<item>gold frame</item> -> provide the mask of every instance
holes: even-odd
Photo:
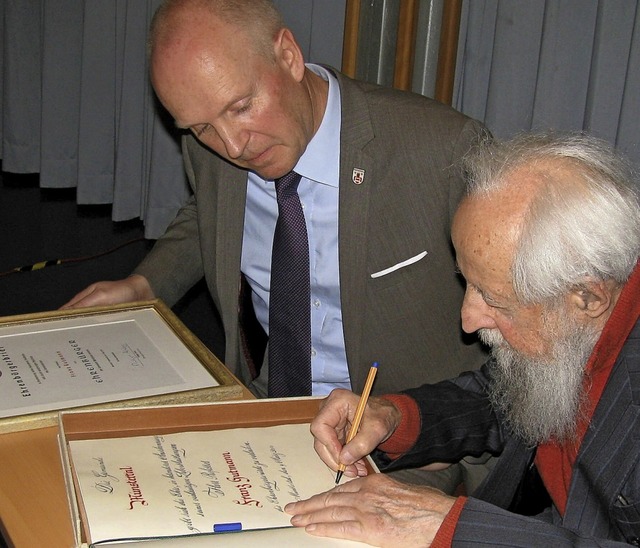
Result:
[[[243,396],[245,390],[240,382],[180,320],[161,300],[152,300],[118,305],[37,313],[23,315],[0,317],[0,336],[4,327],[37,324],[44,324],[50,321],[71,318],[103,318],[111,314],[132,311],[153,310],[166,324],[176,336],[176,342],[181,343],[211,375],[219,384],[218,386],[188,390],[96,404],[79,406],[62,406],[58,409],[15,416],[0,418],[0,433],[32,429],[57,425],[59,410],[82,410],[165,405],[198,403],[238,399]]]

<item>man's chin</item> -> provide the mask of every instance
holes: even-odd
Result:
[[[502,411],[512,430],[527,443],[533,445],[545,441],[569,441],[574,439],[577,425],[585,408],[586,394],[584,390],[584,370],[600,332],[585,330],[570,325],[559,331],[549,356],[543,358],[539,356],[525,356],[504,344],[491,349],[496,366],[493,372],[489,396],[494,406]]]
[[[290,161],[286,159],[282,153],[277,156],[275,147],[270,147],[258,155],[253,157],[249,160],[236,162],[236,165],[252,171],[257,174],[262,178],[266,180],[274,180],[283,176],[290,172],[295,166],[295,161]]]

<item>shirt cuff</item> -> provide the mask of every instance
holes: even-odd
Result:
[[[401,394],[382,395],[382,398],[393,404],[401,412],[401,420],[396,430],[386,441],[379,445],[378,449],[384,452],[393,460],[405,453],[415,445],[421,430],[421,421],[419,408],[417,403],[414,399],[407,395]]]
[[[458,521],[467,499],[467,497],[458,497],[456,501],[443,521],[434,538],[431,545],[431,548],[450,548]]]

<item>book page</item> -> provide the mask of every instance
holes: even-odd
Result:
[[[261,428],[250,428],[125,438],[70,441],[68,447],[91,542],[111,539],[150,537],[285,527],[289,526],[290,516],[282,511],[286,504],[331,489],[335,483],[335,473],[322,462],[315,453],[308,423]]]
[[[143,542],[144,548],[198,548],[245,548],[249,546],[260,547],[295,548],[339,548],[361,548],[369,545],[360,542],[326,537],[318,537],[307,534],[303,528],[288,527],[286,528],[257,530],[217,535],[213,543],[210,535],[191,535],[187,537],[158,539]],[[99,543],[99,547],[114,547],[123,548],[127,546],[141,546],[136,542],[126,542],[110,543]]]

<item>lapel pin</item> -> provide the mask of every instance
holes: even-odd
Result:
[[[352,174],[352,182],[358,185],[363,183],[365,171],[362,169],[358,168],[354,168]]]

